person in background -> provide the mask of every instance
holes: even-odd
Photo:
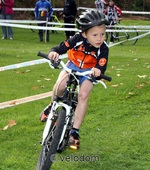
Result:
[[[75,24],[75,19],[77,12],[77,6],[75,0],[65,0],[64,3],[64,8],[62,13],[60,14],[63,14],[64,19],[64,23],[69,24]],[[65,28],[70,28],[70,30],[70,31],[65,31],[66,37],[67,40],[69,37],[74,35],[75,33],[76,32],[71,30],[73,28],[75,28],[75,25],[65,25]]]
[[[55,61],[58,59],[61,54],[68,52],[68,58],[67,67],[76,71],[82,72],[87,71],[92,69],[92,74],[98,79],[100,79],[100,75],[106,71],[108,59],[109,49],[107,45],[104,40],[105,40],[106,25],[110,24],[106,19],[103,13],[96,10],[92,10],[83,13],[76,19],[77,27],[80,31],[70,38],[66,40],[58,45],[52,48],[51,49],[48,55],[48,58]],[[75,111],[74,118],[74,122],[72,130],[70,132],[70,138],[69,140],[70,148],[75,145],[78,149],[80,144],[79,137],[79,130],[87,110],[88,106],[88,100],[91,92],[93,88],[93,83],[87,78],[83,76],[79,76],[80,84],[80,88],[78,96],[78,103]],[[62,70],[53,88],[52,99],[52,103],[56,92],[56,88],[58,90],[58,94],[61,96],[64,89],[66,85],[66,81],[68,80],[68,73],[64,70]],[[45,122],[51,108],[51,104],[45,108],[42,112],[40,116],[40,121]],[[62,77],[65,77],[62,82]],[[57,88],[59,83],[59,88]]]
[[[112,26],[116,24],[119,19],[120,15],[121,17],[122,11],[118,6],[116,6],[114,1],[112,0],[108,0],[108,5],[106,9],[105,13],[107,17],[107,18],[109,21],[110,22],[110,29],[113,29],[113,27],[111,27]],[[114,42],[113,32],[110,32],[110,41],[109,45],[112,45]]]
[[[14,12],[12,7],[14,6],[14,0],[0,0],[0,19],[7,20],[12,20],[13,18],[13,16]],[[3,26],[2,27],[2,39],[7,39],[8,37],[11,41],[13,38],[13,32],[12,27],[8,26],[9,27]]]
[[[45,0],[40,0],[36,3],[35,8],[35,16],[36,20],[41,21],[50,21],[53,13],[53,9],[49,1]],[[43,38],[44,30],[40,29],[39,29],[38,33],[40,42],[43,42]],[[46,42],[49,42],[49,30],[45,30],[46,32]],[[46,23],[38,23],[38,26],[46,26]]]
[[[105,10],[105,6],[107,5],[107,2],[104,0],[96,0],[95,3],[96,8],[98,11],[102,11],[104,14]]]

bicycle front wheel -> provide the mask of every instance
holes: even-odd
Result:
[[[57,152],[58,145],[60,140],[64,125],[66,116],[66,111],[63,109],[62,109],[58,111],[58,120],[57,118],[53,124],[53,127],[51,127],[51,130],[49,134],[44,142],[38,161],[37,165],[36,170],[49,170],[52,165],[52,164],[54,161],[56,152]]]
[[[138,33],[136,29],[135,28],[133,29],[128,28],[128,30],[131,30],[133,32],[127,31],[126,30],[121,28],[122,29],[118,29],[123,31],[122,32],[118,32],[118,40],[122,42],[121,44],[129,45],[133,45],[137,43],[136,42],[138,41],[137,35],[138,37]]]
[[[137,35],[138,37],[138,33],[136,29],[135,28],[131,30],[134,32],[128,32],[128,36],[129,34],[128,39],[127,43],[130,45],[135,45],[138,40]]]

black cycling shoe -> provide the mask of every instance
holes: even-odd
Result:
[[[80,146],[79,135],[77,131],[71,130],[70,135],[69,141],[69,145],[70,149],[76,150],[79,149]]]

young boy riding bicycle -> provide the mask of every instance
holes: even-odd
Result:
[[[93,75],[99,80],[101,73],[104,74],[107,66],[109,49],[107,45],[104,40],[105,40],[106,25],[110,24],[106,19],[104,14],[96,10],[92,10],[82,13],[76,21],[77,26],[80,31],[72,37],[56,46],[51,49],[49,55],[48,53],[48,58],[55,61],[58,59],[61,54],[68,52],[68,61],[66,64],[68,68],[81,72],[93,69],[92,70]],[[70,133],[70,137],[69,141],[71,145],[79,146],[80,142],[79,141],[79,130],[87,110],[90,93],[93,88],[93,84],[90,80],[85,77],[80,76],[80,90],[78,96],[78,103],[75,111],[74,118],[74,122],[73,127]],[[61,96],[66,84],[67,79],[68,81],[68,75],[62,82],[60,77],[64,77],[68,73],[64,70],[62,70],[53,88],[52,103],[54,98],[57,86],[61,80],[61,84],[59,86],[58,95]],[[51,105],[47,106],[41,114],[40,120],[43,122],[46,121],[51,107]]]

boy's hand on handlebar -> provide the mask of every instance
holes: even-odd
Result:
[[[92,69],[92,73],[94,76],[95,77],[101,76],[100,75],[101,73],[100,69],[93,67]]]
[[[49,59],[54,61],[55,62],[58,60],[59,56],[60,55],[56,52],[53,51],[49,53],[48,56]]]

